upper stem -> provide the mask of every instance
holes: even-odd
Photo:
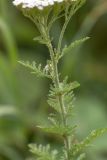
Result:
[[[69,17],[65,17],[65,22],[62,28],[61,33],[59,39],[57,51],[59,54],[61,52],[62,42],[64,35],[66,29],[69,22],[71,18],[71,15],[67,16]]]

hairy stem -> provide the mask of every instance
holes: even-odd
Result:
[[[56,61],[54,50],[51,43],[51,42],[50,38],[49,41],[48,46],[47,44],[50,54],[53,67],[54,75],[54,83],[57,88],[61,87],[60,86],[59,76],[58,72],[57,59]],[[55,98],[58,98],[62,114],[61,117],[62,115],[62,122],[65,128],[67,126],[66,113],[65,106],[63,100],[63,96],[61,95],[60,95]],[[67,135],[64,135],[64,142],[67,153],[66,154],[66,160],[69,160],[69,140]]]
[[[62,44],[63,39],[65,31],[70,20],[73,14],[73,12],[70,12],[69,16],[67,17],[65,17],[65,22],[62,28],[61,33],[59,39],[57,51],[59,54],[61,52]],[[66,14],[67,16],[67,13]]]
[[[58,47],[57,52],[60,53],[61,52],[62,42],[65,31],[67,26],[69,22],[70,21],[66,21],[63,26],[59,39]]]
[[[47,42],[46,45],[47,46],[49,51],[52,64],[53,74],[53,82],[56,88],[60,88],[60,83],[58,69],[58,61],[56,57],[57,53],[58,55],[58,49],[56,54],[56,50],[54,50],[51,39],[48,28],[47,23],[44,18],[43,16],[42,21],[42,23],[40,23],[41,32],[44,39]],[[57,95],[56,98],[58,99],[61,111],[61,113],[62,123],[64,127],[67,127],[66,109],[64,102],[63,95]],[[65,134],[64,136],[63,134],[65,148],[66,150],[66,159],[64,160],[70,160],[69,152],[70,148],[69,143],[69,137]],[[61,44],[65,30],[70,19],[70,16],[69,16],[62,30],[60,38],[59,49],[61,48]],[[59,51],[61,51],[60,49]]]

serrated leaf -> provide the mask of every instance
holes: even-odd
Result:
[[[50,96],[56,96],[63,95],[71,91],[80,86],[80,84],[76,81],[69,83],[64,83],[66,82],[59,83],[59,87],[58,88],[56,87],[51,87]]]
[[[89,146],[92,142],[92,141],[106,132],[107,132],[107,128],[103,128],[105,129],[100,129],[92,131],[91,134],[87,137],[81,142],[77,144],[75,144],[72,146],[71,153],[70,151],[71,156],[75,156],[76,155],[82,150]]]
[[[73,42],[68,46],[66,47],[62,50],[62,54],[61,57],[68,53],[70,53],[72,49],[76,48],[77,47],[89,39],[89,37],[84,37],[86,38],[83,38],[79,40],[77,40]]]
[[[47,127],[38,126],[36,127],[44,131],[45,132],[55,134],[62,136],[67,135],[71,135],[74,130],[77,126],[76,125],[72,127],[70,126],[64,126],[66,127],[62,126],[59,126]]]
[[[80,86],[81,85],[77,82],[76,81],[71,83],[67,83],[67,79],[63,80],[65,81],[59,83],[59,87],[58,88],[53,86],[51,86],[51,91],[50,89],[49,97],[48,101],[47,101],[50,106],[56,111],[60,114],[62,114],[62,110],[61,109],[59,100],[58,96],[63,96],[63,101],[65,108],[64,107],[65,112],[65,116],[68,117],[70,117],[72,114],[72,110],[74,106],[73,107],[73,103],[75,99],[73,91],[74,89]]]
[[[74,90],[74,89],[79,87],[80,85],[77,81],[73,81],[75,82],[70,83],[69,88],[70,86],[69,90]]]
[[[23,62],[25,61],[18,61],[18,63],[19,63],[27,68],[31,69],[33,71],[30,73],[35,74],[36,74],[36,76],[40,77],[44,77],[51,78],[50,75],[46,74],[44,68],[43,70],[41,64],[38,65],[38,67],[34,61],[31,63],[29,61]]]
[[[51,123],[53,126],[59,125],[59,120],[58,122],[57,115],[55,114],[50,114],[50,117],[49,115],[48,119]]]
[[[31,152],[35,155],[38,160],[56,160],[56,159],[58,152],[57,150],[52,150],[50,149],[50,145],[49,144],[45,146],[41,145],[41,144],[37,146],[37,144],[31,144],[29,145],[28,145],[30,149]]]
[[[49,99],[47,101],[48,103],[56,112],[61,113],[61,109],[59,103],[59,99],[55,97],[49,97]]]

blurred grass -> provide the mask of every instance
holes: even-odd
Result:
[[[38,143],[51,143],[55,146],[58,141],[61,146],[61,140],[56,136],[46,135],[37,130],[35,126],[40,123],[47,123],[47,114],[51,111],[48,108],[46,101],[49,88],[49,81],[45,79],[38,79],[28,71],[17,63],[17,60],[35,60],[39,63],[45,63],[49,57],[47,49],[43,46],[39,44],[35,44],[32,40],[38,33],[34,25],[19,12],[12,4],[10,0],[0,0],[0,160],[20,160],[29,157],[29,154],[27,144],[35,141]],[[76,91],[77,99],[75,106],[76,115],[74,119],[78,124],[78,132],[77,134],[80,139],[88,134],[92,129],[96,128],[105,127],[107,123],[107,59],[107,2],[103,0],[96,1],[88,0],[86,5],[73,17],[67,29],[65,36],[64,43],[68,44],[71,40],[78,39],[87,35],[92,38],[82,46],[65,56],[65,60],[62,60],[59,67],[62,73],[62,79],[65,75],[69,75],[69,80],[78,80],[82,86]],[[107,134],[95,142],[95,147],[94,147],[87,151],[87,160],[107,160]],[[53,27],[53,31],[56,42],[58,34],[56,31],[60,30],[63,19]]]

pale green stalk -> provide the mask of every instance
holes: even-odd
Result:
[[[52,45],[51,39],[48,32],[47,33],[48,29],[47,31],[47,27],[44,23],[44,29],[43,29],[45,34],[44,37],[45,38],[48,40],[47,45],[47,46],[49,50],[50,55],[52,63],[53,71],[54,71],[53,74],[54,74],[53,77],[54,78],[53,82],[56,88],[60,88],[60,83],[58,69],[58,61],[56,57],[56,55],[59,53],[55,53],[54,49]],[[62,122],[64,127],[68,126],[67,125],[66,112],[65,106],[63,100],[64,102],[63,97],[63,95],[59,95],[55,98],[58,98],[61,110],[61,114],[62,113],[60,116],[62,117]],[[70,160],[69,157],[69,148],[70,150],[69,141],[69,137],[66,135],[64,135],[64,143],[66,150],[66,160]],[[68,21],[66,24],[65,22],[64,28],[61,33],[61,39],[63,38],[64,30],[66,29],[65,26],[67,27]],[[60,39],[60,43],[61,45],[61,41]]]

